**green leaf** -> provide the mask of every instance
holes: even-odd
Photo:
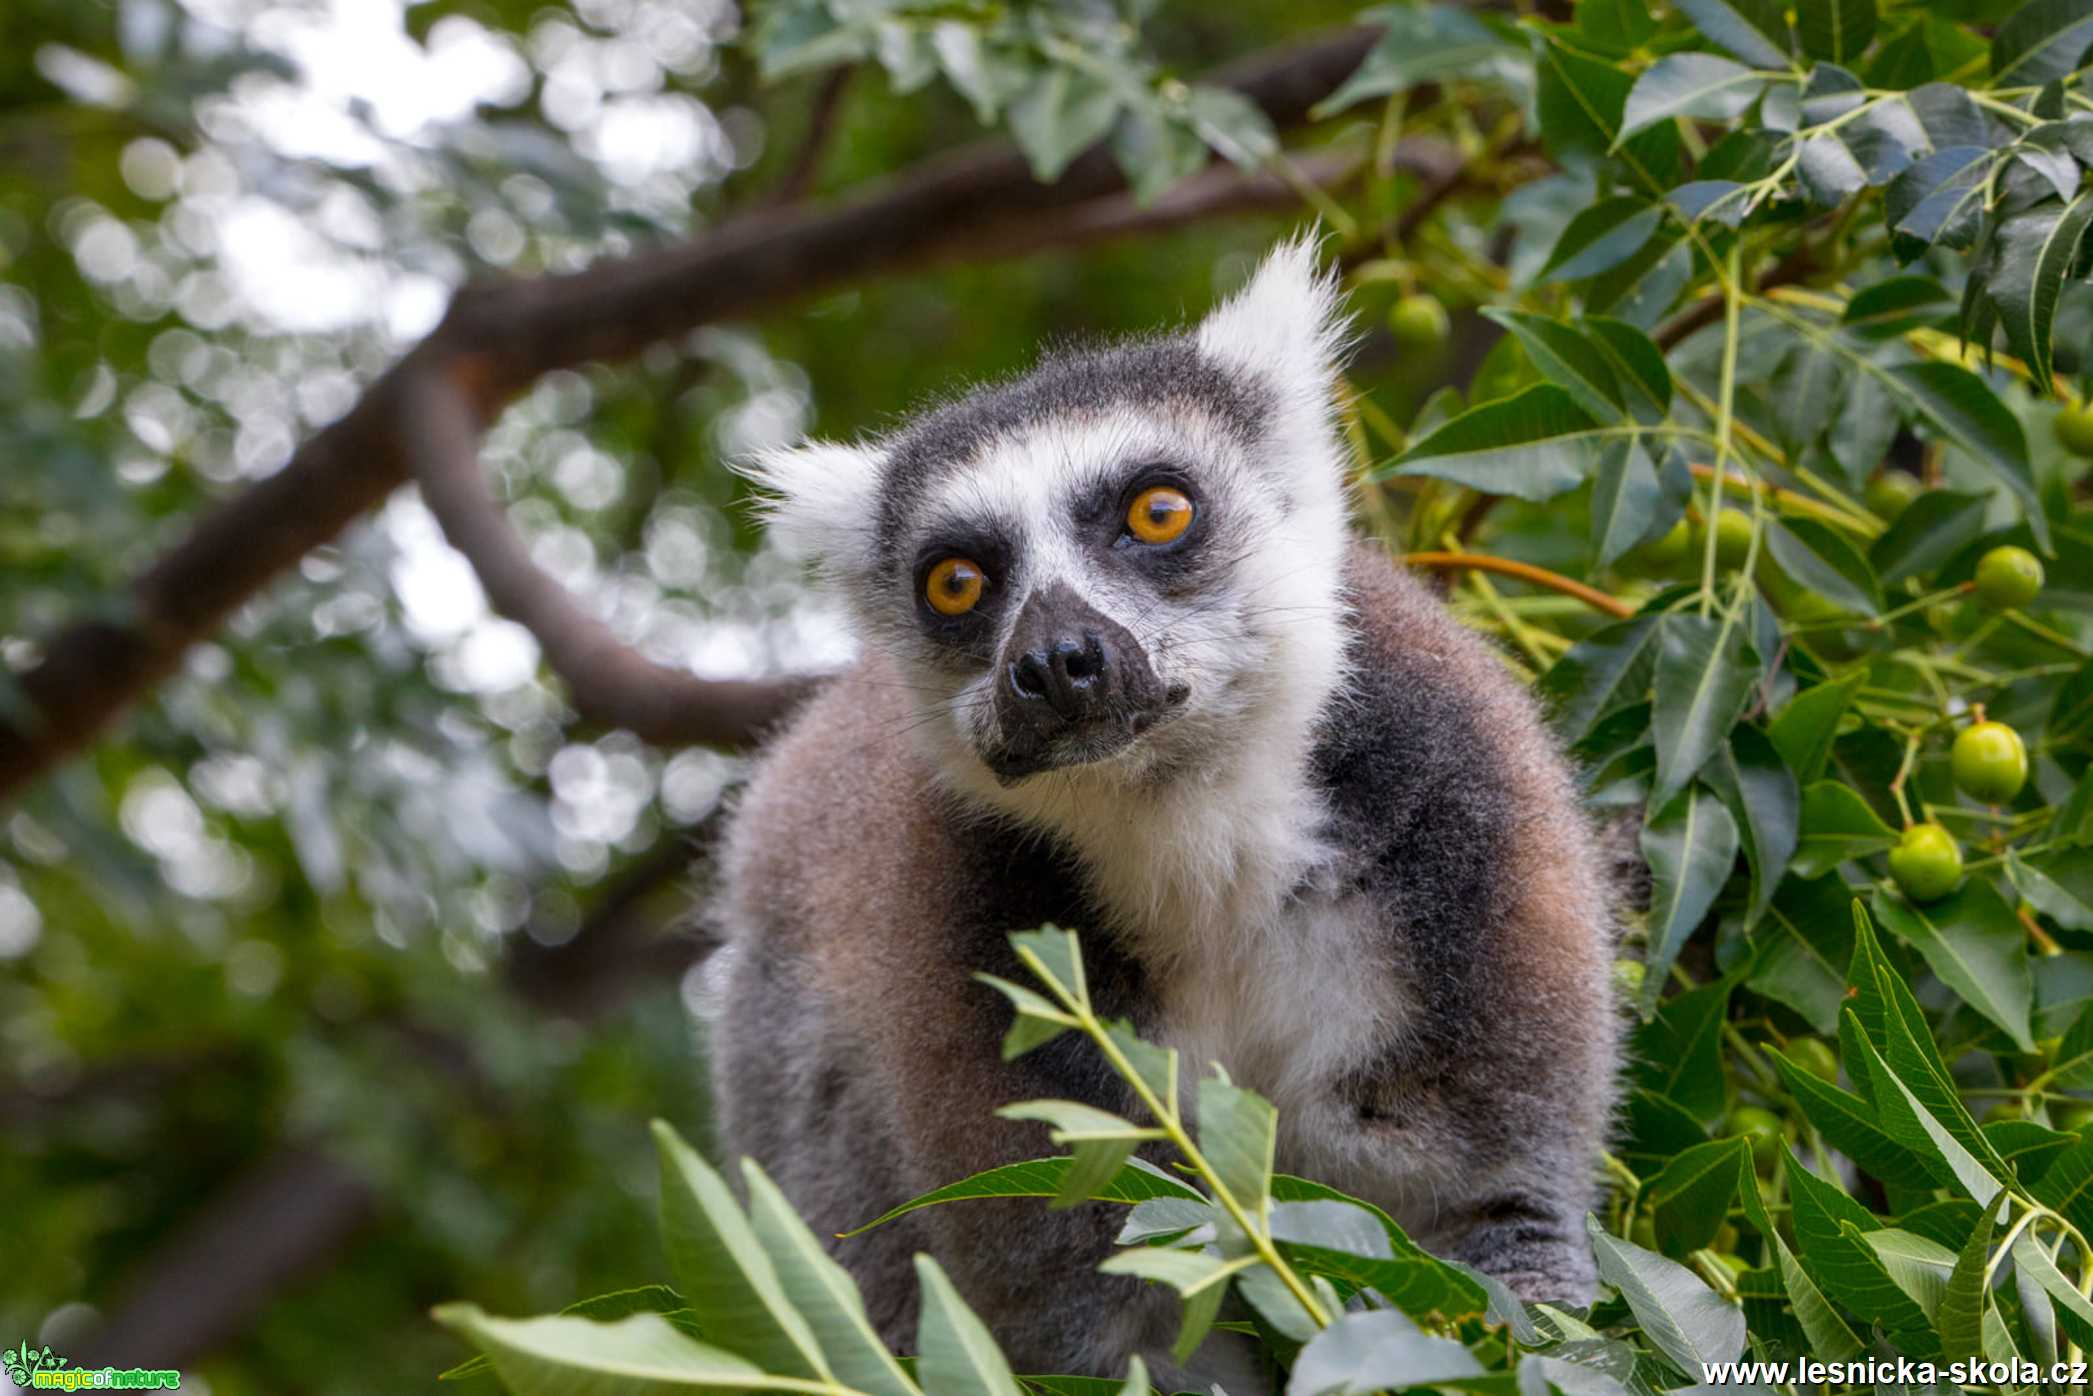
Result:
[[[1726,1101],[1720,1046],[1720,1033],[1733,983],[1725,978],[1665,999],[1655,1016],[1636,1031],[1630,1058],[1636,1083],[1673,1102],[1702,1122],[1711,1121],[1725,1113]]]
[[[1649,1341],[1687,1375],[1699,1377],[1705,1364],[1735,1361],[1744,1350],[1746,1325],[1741,1311],[1715,1293],[1685,1266],[1607,1233],[1594,1218],[1587,1217],[1587,1226],[1601,1278],[1618,1289]]]
[[[2060,688],[2053,702],[2048,722],[2048,731],[2056,744],[2073,745],[2087,742],[2093,735],[2093,659],[2089,659]]]
[[[2033,992],[2026,952],[2026,935],[2016,916],[1988,881],[1973,879],[1945,900],[1916,907],[1882,891],[1875,894],[1873,912],[1882,925],[1919,950],[1935,974],[1978,1012],[2007,1032],[2022,1052],[2035,1050],[2028,1023]]]
[[[1607,444],[1636,438],[1642,429],[1625,425],[1602,426],[1581,409],[1566,390],[1553,384],[1536,384],[1514,395],[1472,408],[1399,455],[1389,474],[1433,476],[1494,494],[1506,494],[1537,503],[1576,487],[1591,473]]]
[[[1450,1339],[1425,1334],[1409,1318],[1391,1309],[1345,1314],[1308,1341],[1296,1357],[1286,1388],[1290,1396],[1361,1396],[1379,1390],[1452,1383],[1484,1375],[1484,1368],[1467,1347]]]
[[[1649,424],[1663,421],[1669,413],[1673,395],[1673,380],[1661,349],[1640,328],[1621,320],[1597,315],[1587,317],[1583,323],[1588,339],[1606,358],[1636,420]]]
[[[1775,1232],[1771,1237],[1783,1285],[1797,1321],[1810,1345],[1811,1354],[1825,1361],[1851,1360],[1866,1351],[1863,1345],[1802,1267],[1783,1239]]]
[[[2093,1196],[2093,1134],[2079,1136],[2078,1141],[2059,1154],[2029,1189],[2039,1203],[2065,1217],[2084,1235],[2093,1236]]]
[[[1697,782],[1678,794],[1651,817],[1642,832],[1640,845],[1652,872],[1653,888],[1649,919],[1649,944],[1641,1007],[1645,1017],[1652,1011],[1679,950],[1706,914],[1734,865],[1739,846],[1738,828],[1724,805]]]
[[[1020,65],[997,56],[982,41],[981,30],[974,25],[954,20],[933,24],[929,37],[931,50],[948,81],[971,103],[977,119],[985,125],[993,123],[1006,102],[1022,90],[1027,75]]]
[[[2089,769],[2063,803],[2056,807],[2048,831],[2050,843],[2059,847],[2080,847],[2093,846],[2093,769]]]
[[[2032,0],[1998,26],[1991,41],[1991,87],[2039,86],[2066,75],[2078,65],[2093,39],[2093,13],[2082,0]]]
[[[842,1234],[847,1238],[864,1233],[920,1208],[960,1201],[1021,1197],[1055,1197],[1072,1165],[1069,1157],[1061,1156],[1019,1162],[995,1167],[910,1199],[878,1217]],[[1094,1201],[1132,1204],[1159,1197],[1173,1197],[1203,1202],[1206,1198],[1194,1188],[1135,1157],[1106,1185],[1091,1195]]]
[[[654,1284],[635,1287],[599,1295],[568,1305],[560,1311],[561,1316],[582,1318],[605,1323],[637,1313],[657,1313],[692,1338],[701,1337],[689,1310],[678,1293],[670,1286]],[[492,1370],[492,1364],[485,1355],[478,1355],[439,1374],[439,1381],[463,1380]]]
[[[1200,1149],[1213,1168],[1216,1178],[1250,1217],[1261,1217],[1269,1204],[1278,1115],[1269,1101],[1218,1076],[1207,1076],[1198,1082],[1197,1114]]]
[[[2067,930],[2093,930],[2093,849],[2072,848],[2024,859],[2015,850],[2007,850],[2007,870],[2021,897]]]
[[[783,1390],[791,1387],[740,1356],[696,1342],[656,1313],[636,1313],[610,1323],[563,1315],[510,1320],[491,1317],[472,1304],[448,1304],[435,1309],[436,1320],[468,1340],[485,1354],[508,1391],[518,1396],[668,1396],[672,1393]]]
[[[1771,742],[1799,783],[1807,784],[1814,782],[1823,770],[1840,723],[1866,676],[1858,672],[1839,680],[1818,684],[1801,691],[1782,708],[1767,730]]]
[[[1170,1286],[1189,1299],[1210,1288],[1225,1288],[1225,1281],[1260,1262],[1252,1255],[1230,1260],[1204,1251],[1171,1247],[1138,1246],[1113,1254],[1098,1266],[1100,1273],[1134,1276]]]
[[[1179,1058],[1176,1049],[1149,1043],[1138,1036],[1129,1022],[1114,1019],[1106,1024],[1107,1036],[1125,1058],[1141,1082],[1160,1099],[1173,1102],[1178,1098]]]
[[[1804,587],[1848,608],[1870,615],[1879,614],[1882,605],[1879,589],[1868,562],[1845,536],[1814,519],[1784,518],[1773,521],[1765,539],[1776,562]]]
[[[1707,1245],[1723,1224],[1730,1201],[1736,1194],[1740,1177],[1751,1175],[1750,1146],[1743,1137],[1729,1137],[1691,1148],[1675,1157],[1645,1188],[1644,1196],[1652,1208],[1657,1235],[1665,1253],[1676,1258]]]
[[[1604,355],[1595,353],[1589,341],[1574,328],[1545,316],[1488,306],[1480,313],[1515,334],[1535,370],[1546,380],[1561,385],[1588,414],[1601,421],[1619,421],[1624,411],[1622,392]]]
[[[1452,5],[1396,5],[1383,6],[1361,16],[1367,22],[1385,25],[1382,37],[1350,77],[1312,110],[1311,116],[1318,121],[1364,102],[1407,89],[1420,83],[1495,72],[1515,62],[1523,65],[1526,56],[1521,48],[1475,17]]]
[[[1190,86],[1185,99],[1186,120],[1212,150],[1245,172],[1256,172],[1278,153],[1279,142],[1268,117],[1251,99],[1230,88],[1201,84]]]
[[[1052,925],[1045,925],[1036,930],[1011,934],[1009,941],[1018,958],[1058,997],[1085,1004],[1088,994],[1078,939],[1075,933]]]
[[[1199,172],[1209,163],[1209,146],[1199,133],[1183,122],[1176,120],[1154,101],[1130,105],[1112,132],[1112,150],[1120,168],[1126,175],[1137,204],[1147,206],[1182,179]]]
[[[1660,57],[1639,75],[1625,103],[1621,125],[1615,136],[1616,147],[1628,137],[1659,122],[1685,117],[1727,121],[1743,113],[1766,87],[1766,78],[1752,69],[1709,53],[1683,52]]]
[[[1849,1223],[1844,1228],[1849,1236],[1861,1239],[1871,1248],[1893,1281],[1917,1302],[1930,1319],[1935,1315],[1956,1259],[1955,1253],[1926,1237],[1896,1228],[1884,1227],[1863,1233]]]
[[[1779,1055],[1772,1057],[1781,1077],[1806,1119],[1822,1133],[1827,1143],[1848,1156],[1867,1173],[1887,1183],[1918,1188],[1931,1188],[1935,1175],[1920,1157],[1882,1129],[1867,1102],[1821,1079]]]
[[[1618,66],[1588,57],[1551,37],[1538,39],[1536,107],[1545,148],[1558,155],[1600,158],[1615,153],[1645,194],[1659,196],[1675,182],[1680,160],[1680,142],[1674,126],[1658,126],[1633,137],[1616,153],[1615,138],[1633,79]]]
[[[826,1381],[832,1375],[810,1328],[788,1298],[769,1259],[723,1179],[663,1120],[651,1126],[658,1148],[661,1179],[660,1217],[663,1240],[679,1289],[707,1337],[772,1373]]]
[[[1846,968],[1853,954],[1849,890],[1834,874],[1812,879],[1786,877],[1753,937],[1754,959],[1746,982],[1754,991],[1790,1006],[1824,1035],[1836,1034],[1846,987]]]
[[[1591,506],[1591,540],[1601,566],[1610,564],[1652,532],[1662,500],[1662,488],[1655,469],[1639,443],[1629,441],[1604,453],[1595,476]]]
[[[920,1307],[917,1336],[917,1377],[924,1391],[940,1396],[1022,1396],[1016,1381],[988,1329],[957,1294],[943,1270],[928,1255],[914,1257],[920,1292]]]
[[[1874,1249],[1852,1235],[1848,1228],[1863,1233],[1879,1229],[1883,1223],[1833,1185],[1808,1170],[1790,1151],[1787,1172],[1793,1221],[1802,1267],[1821,1288],[1868,1323],[1880,1323],[1909,1355],[1924,1359],[1938,1350],[1938,1338],[1925,1311],[1889,1274]]]
[[[1537,691],[1559,738],[1570,743],[1585,737],[1606,714],[1642,701],[1648,693],[1655,666],[1655,640],[1662,617],[1646,613],[1602,627],[1573,645],[1538,681]]]
[[[1885,586],[1936,572],[1982,533],[1989,500],[1985,495],[1929,489],[1909,505],[1885,533],[1871,545],[1870,560]]]
[[[1665,804],[1702,768],[1724,742],[1751,697],[1760,667],[1742,628],[1730,620],[1675,613],[1663,622],[1656,668],[1653,728],[1658,764],[1652,802]]]
[[[1768,736],[1746,723],[1733,728],[1727,747],[1702,771],[1704,781],[1719,795],[1738,827],[1741,848],[1751,873],[1751,893],[1745,909],[1744,928],[1749,933],[1769,908],[1798,842],[1801,799],[1797,782]]]
[[[1220,1215],[1212,1204],[1173,1197],[1148,1199],[1134,1206],[1116,1237],[1117,1245],[1128,1246],[1182,1234],[1215,1223]]]
[[[2012,1252],[2017,1271],[2035,1283],[2055,1303],[2057,1323],[2080,1350],[2093,1348],[2093,1303],[2065,1277],[2030,1231],[2023,1231],[2014,1244]]]
[[[1073,1020],[1057,1006],[1035,991],[986,973],[975,973],[974,978],[994,988],[1010,1000],[1017,1012],[1000,1048],[1003,1060],[1010,1061],[1059,1036],[1073,1025]]]
[[[1009,108],[1007,127],[1041,182],[1057,180],[1076,156],[1109,133],[1122,105],[1118,92],[1099,79],[1065,66],[1053,65],[1040,72]]]
[[[1771,406],[1780,441],[1797,456],[1810,448],[1834,421],[1845,395],[1846,371],[1842,361],[1805,340],[1797,340],[1782,357],[1770,383]]]
[[[1868,339],[1893,338],[1935,320],[1952,304],[1952,297],[1936,279],[1921,275],[1894,276],[1860,289],[1850,298],[1840,321],[1847,331]]]
[[[1796,6],[1796,34],[1805,52],[1817,60],[1845,64],[1857,60],[1868,47],[1876,32],[1878,17],[1875,0],[1815,0]]]
[[[1889,1068],[1872,1044],[1862,1038],[1863,1068],[1870,1073],[1879,1122],[1883,1129],[1907,1149],[1936,1168],[1945,1181],[1950,1179],[1982,1207],[1988,1207],[2005,1185],[2004,1180],[1964,1148],[1949,1129],[1927,1109],[1900,1076]]]
[[[1894,232],[1924,247],[1938,242],[1952,248],[1967,248],[1974,239],[1989,177],[1999,158],[1988,146],[1956,145],[1936,150],[1916,161],[1889,184],[1884,201],[1885,217]]]
[[[1677,6],[1702,34],[1747,63],[1762,68],[1780,69],[1791,66],[1791,38],[1786,18],[1773,0],[1677,0]]]
[[[752,1228],[775,1269],[786,1298],[804,1316],[838,1381],[868,1396],[917,1396],[917,1390],[874,1330],[854,1280],[827,1252],[781,1191],[753,1159],[742,1158]]]
[[[1579,280],[1598,275],[1625,262],[1647,244],[1663,219],[1663,207],[1633,196],[1617,195],[1601,200],[1576,214],[1564,227],[1539,274],[1540,280]]]
[[[1811,878],[1833,870],[1840,864],[1886,850],[1895,844],[1898,836],[1851,787],[1831,779],[1810,784],[1802,791],[1800,835],[1794,868],[1802,877]]]
[[[2051,1057],[2049,1069],[2055,1085],[2070,1089],[2093,1089],[2093,1009],[2081,1010],[2064,1034]]]
[[[2033,371],[2032,385],[2039,394],[2051,390],[2051,332],[2058,300],[2093,215],[2093,194],[2079,196],[2066,206],[2043,205],[2011,217],[2001,224],[1995,236],[1995,261],[1986,284],[2011,348]]]
[[[1939,1301],[1935,1320],[1942,1339],[1943,1356],[1951,1361],[1984,1355],[1983,1330],[1988,1294],[1985,1277],[1998,1207],[1996,1201],[1982,1210],[1979,1222],[1960,1252]]]

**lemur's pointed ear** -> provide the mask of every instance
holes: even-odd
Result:
[[[876,450],[853,444],[811,441],[799,445],[765,450],[737,467],[768,494],[760,509],[771,536],[788,554],[830,573],[853,571],[868,562],[876,509],[881,459]]]
[[[1304,234],[1274,249],[1243,288],[1209,315],[1196,332],[1198,344],[1204,354],[1275,385],[1289,398],[1326,403],[1333,388],[1337,364],[1349,332],[1341,311],[1337,277],[1319,268],[1314,237]]]

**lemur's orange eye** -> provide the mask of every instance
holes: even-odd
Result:
[[[1133,537],[1144,543],[1161,544],[1173,541],[1184,534],[1192,522],[1194,511],[1192,501],[1182,491],[1166,486],[1156,486],[1145,490],[1135,498],[1128,511],[1127,526]]]
[[[960,616],[972,610],[979,602],[985,590],[985,575],[975,563],[965,558],[949,557],[936,564],[926,578],[926,597],[933,609],[946,616]]]

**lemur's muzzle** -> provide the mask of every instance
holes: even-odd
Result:
[[[1093,608],[1062,583],[1047,583],[1027,596],[999,659],[1000,679],[994,699],[1001,746],[987,758],[997,776],[1007,783],[1045,769],[1102,759],[1133,741],[1184,695],[1166,692],[1139,642],[1122,626]]]

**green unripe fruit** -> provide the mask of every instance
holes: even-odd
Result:
[[[1613,982],[1619,996],[1624,999],[1634,999],[1640,995],[1646,980],[1646,967],[1643,961],[1629,959],[1618,959],[1613,964]]]
[[[1752,532],[1751,515],[1741,510],[1725,508],[1717,516],[1714,524],[1716,561],[1719,570],[1734,571],[1742,565],[1749,552]],[[1691,572],[1698,574],[1707,548],[1708,526],[1705,518],[1695,517],[1691,524],[1688,555]]]
[[[2054,1127],[2060,1130],[2075,1133],[2082,1133],[2093,1128],[2093,1104],[2075,1104],[2051,1111]]]
[[[1893,521],[1907,509],[1924,491],[1924,486],[1915,476],[1903,470],[1885,469],[1866,485],[1863,498],[1869,509],[1886,521]]]
[[[2065,404],[2055,419],[2055,433],[2061,444],[2071,453],[2083,457],[2093,457],[2093,404],[2075,401]]]
[[[1763,1171],[1771,1169],[1780,1156],[1785,1137],[1783,1122],[1780,1117],[1761,1107],[1742,1105],[1732,1110],[1726,1122],[1725,1135],[1743,1137],[1748,1140],[1757,1167]]]
[[[1999,804],[2011,800],[2024,786],[2030,769],[2024,743],[2014,728],[1997,721],[1983,721],[1970,726],[1957,736],[1951,752],[1951,770],[1956,786],[1972,798],[1987,804]]]
[[[1734,1252],[1741,1240],[1741,1236],[1736,1227],[1728,1222],[1723,1222],[1709,1243],[1709,1248],[1722,1253]]]
[[[1435,349],[1443,345],[1449,336],[1450,320],[1444,305],[1432,294],[1419,292],[1403,296],[1390,308],[1387,324],[1395,340],[1404,347],[1419,350]]]
[[[1987,1110],[1980,1123],[1987,1124],[2003,1123],[2019,1121],[2026,1117],[2019,1102],[2014,1100],[2006,1100],[1993,1105]]]
[[[1631,1227],[1630,1238],[1633,1243],[1646,1249],[1654,1251],[1659,1248],[1653,1218],[1647,1214],[1638,1216]]]
[[[1887,857],[1892,878],[1907,897],[1920,902],[1936,900],[1954,890],[1961,880],[1963,867],[1961,851],[1952,836],[1937,823],[1923,823],[1908,827]]]
[[[1992,610],[2010,610],[2026,606],[2039,594],[2044,582],[2044,570],[2039,560],[2026,549],[2010,545],[1991,549],[1980,560],[1975,571],[1976,597],[1981,604]]]
[[[1723,509],[1716,519],[1716,555],[1719,568],[1732,570],[1741,566],[1749,553],[1753,530],[1751,516],[1739,510]]]
[[[1662,577],[1684,575],[1693,557],[1693,533],[1685,519],[1681,518],[1671,529],[1657,538],[1641,544],[1625,553],[1617,564],[1621,570],[1631,575]]]
[[[1725,1252],[1718,1252],[1716,1259],[1735,1276],[1742,1276],[1751,1269],[1749,1262],[1736,1254]]]
[[[1813,1037],[1800,1037],[1791,1040],[1787,1047],[1787,1056],[1793,1064],[1826,1082],[1836,1083],[1839,1072],[1839,1061],[1835,1052],[1824,1039]]]

